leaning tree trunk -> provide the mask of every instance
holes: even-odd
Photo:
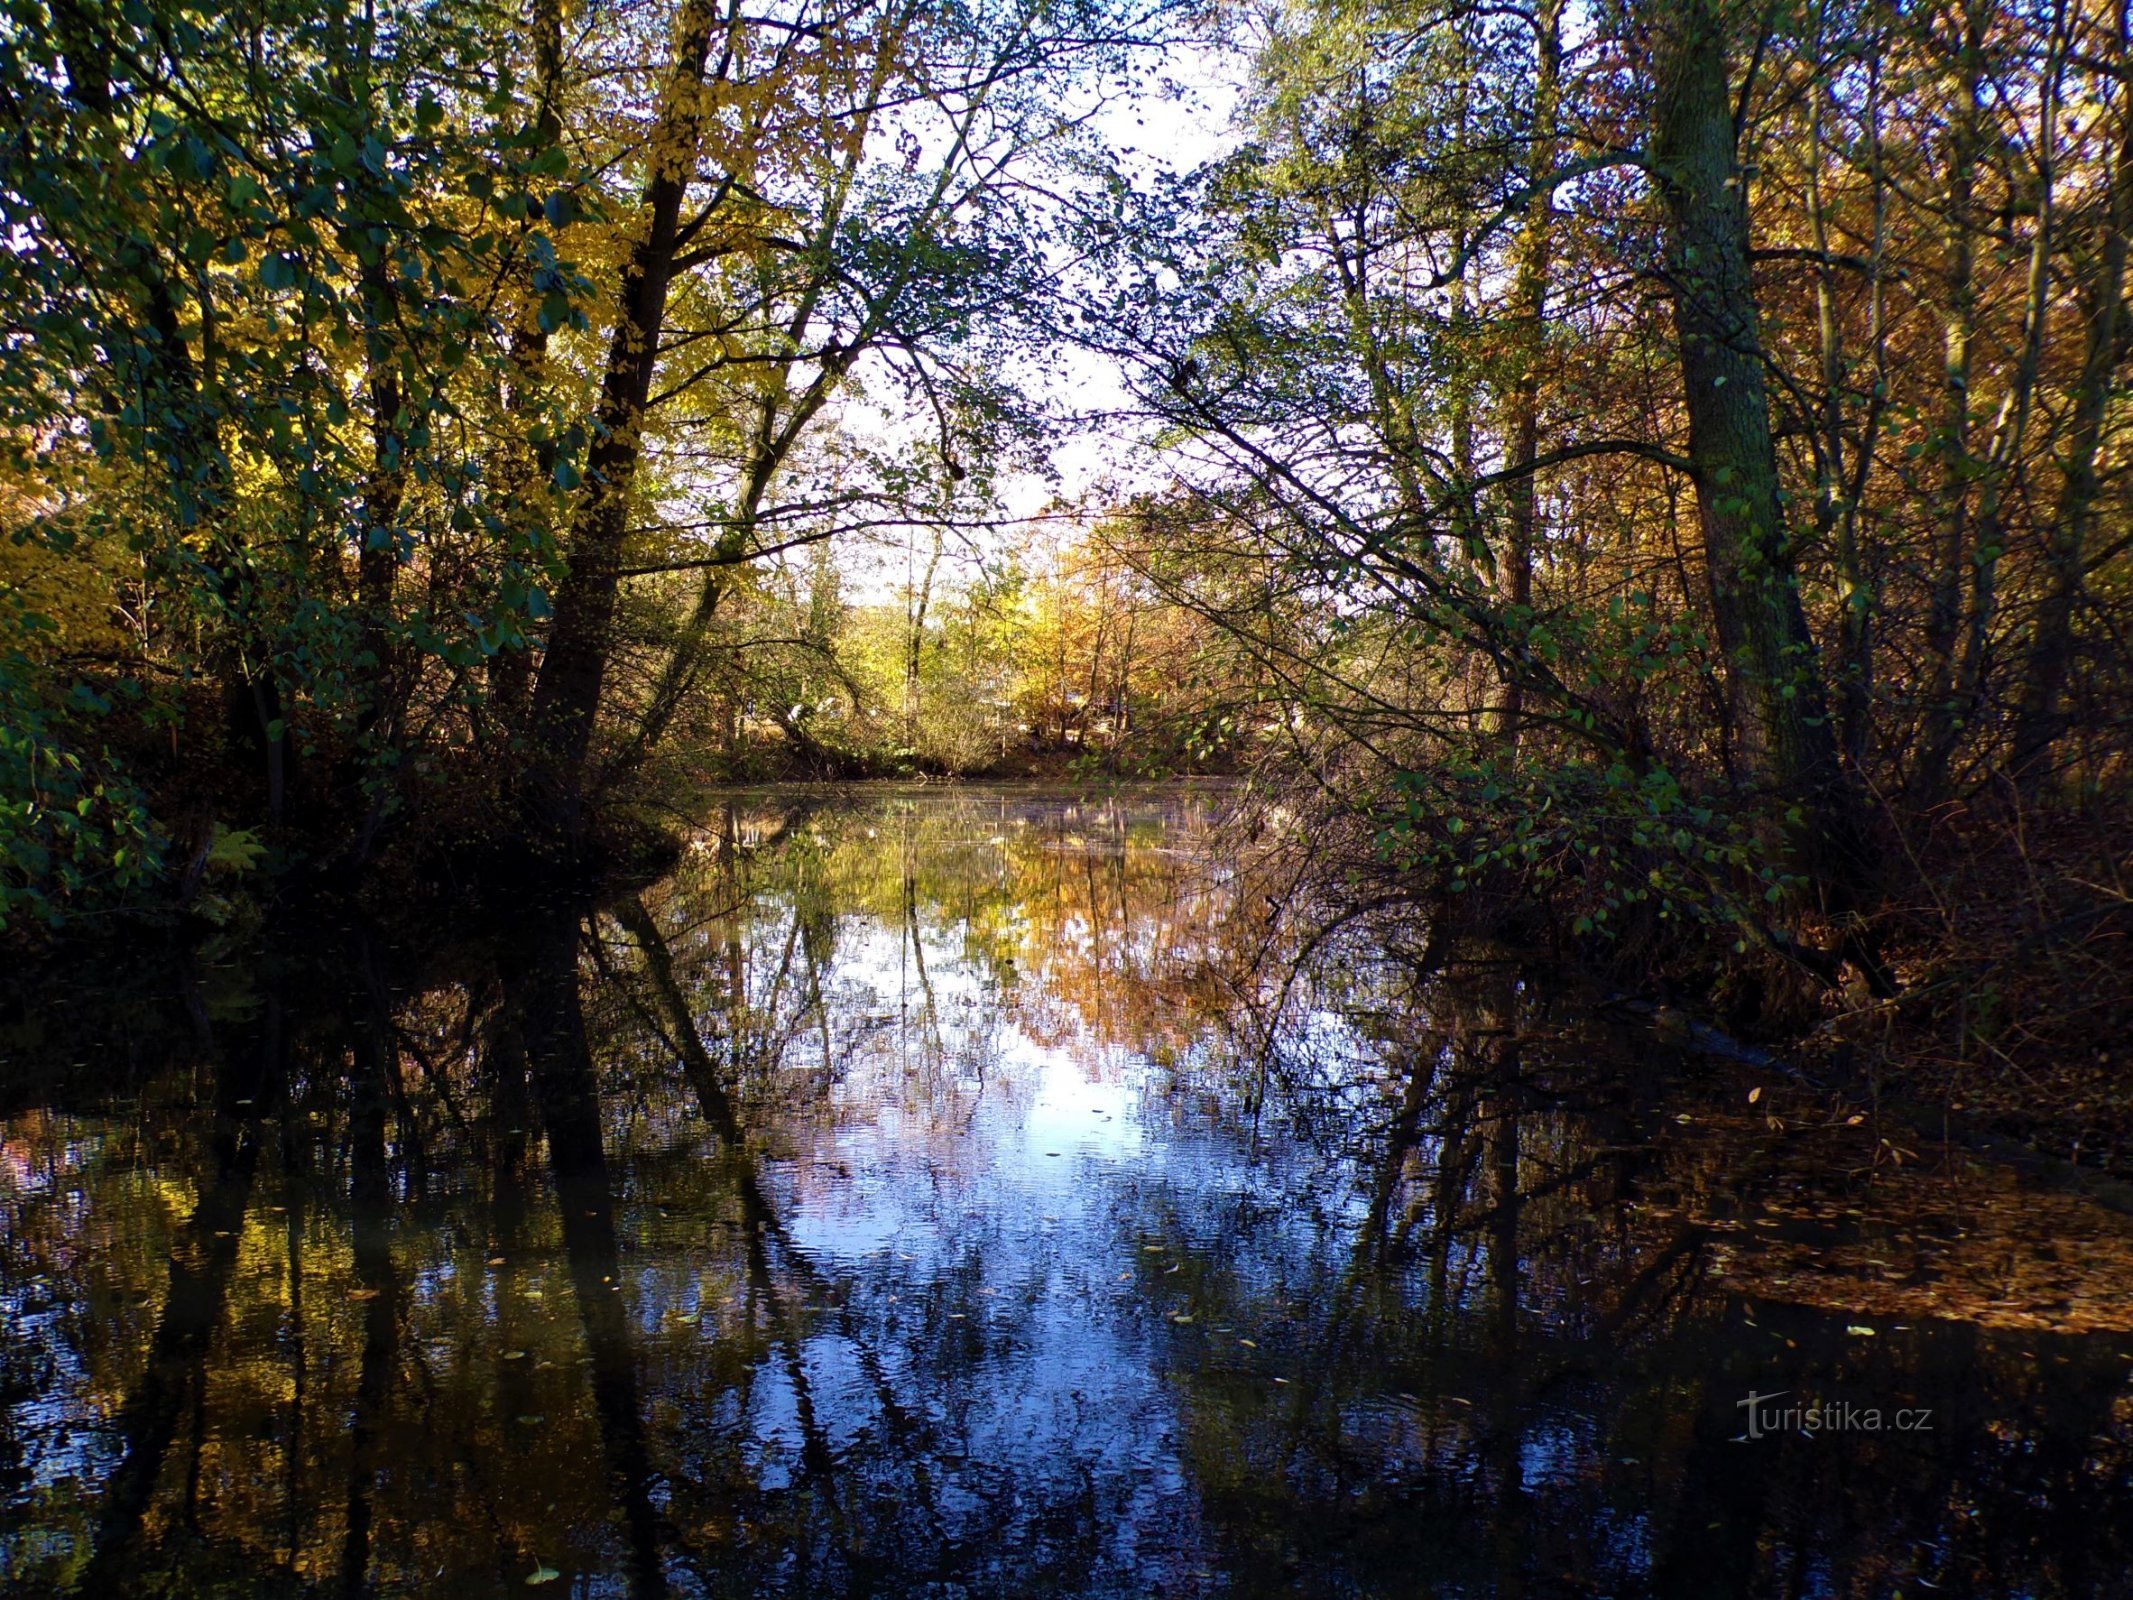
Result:
[[[1750,262],[1745,176],[1738,163],[1726,40],[1715,0],[1686,0],[1652,8],[1654,102],[1652,160],[1666,216],[1666,268],[1671,280],[1689,429],[1689,443],[1717,634],[1729,664],[1728,687],[1746,778],[1800,808],[1803,863],[1841,884],[1860,871],[1857,804],[1841,769],[1827,711],[1827,699],[1787,546]]]
[[[706,61],[718,13],[710,0],[688,0],[681,14],[673,58],[653,134],[636,240],[621,279],[616,321],[591,435],[585,493],[565,548],[570,567],[556,594],[550,634],[531,711],[531,760],[524,796],[529,822],[550,838],[573,842],[585,832],[585,773],[609,655],[631,486],[641,455],[641,439],[676,255],[681,243],[681,209],[700,154]]]

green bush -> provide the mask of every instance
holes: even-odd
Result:
[[[43,618],[20,613],[12,620],[18,635],[0,655],[0,931],[26,921],[55,926],[73,914],[101,906],[159,876],[163,866],[163,841],[156,832],[143,794],[108,751],[90,741],[96,722],[111,711],[111,701],[85,683],[75,682],[56,700],[40,691],[19,635],[36,631]]]

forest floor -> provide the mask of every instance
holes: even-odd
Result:
[[[2133,1023],[2133,891],[2128,890],[2127,817],[2102,812],[2040,824],[2033,819],[1978,816],[1950,807],[1909,859],[1915,890],[1884,917],[1886,948],[1901,989],[1891,1000],[1853,1002],[1826,1022],[1811,1042],[1873,1075],[1893,1093],[1956,1124],[2018,1141],[2053,1157],[2133,1178],[2133,1073],[2128,1072]]]

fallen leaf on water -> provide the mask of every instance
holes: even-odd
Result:
[[[1254,1349],[1258,1348],[1255,1342],[1249,1339],[1240,1338],[1239,1343],[1245,1347]]]
[[[1173,1322],[1179,1324],[1191,1324],[1194,1320],[1193,1315],[1189,1313],[1179,1313],[1172,1317]]]
[[[362,1288],[350,1291],[348,1298],[355,1301],[367,1301],[375,1298],[382,1292],[375,1288]]]
[[[1846,1330],[1847,1334],[1857,1336],[1871,1337],[1876,1336],[1876,1329],[1870,1326],[1860,1325],[1847,1325]]]
[[[560,1572],[537,1561],[535,1569],[524,1581],[527,1586],[539,1586],[553,1581],[561,1576]]]
[[[489,1258],[486,1264],[490,1266],[500,1266],[506,1264],[506,1258],[500,1255]]]
[[[1760,1099],[1763,1092],[1762,1088],[1758,1086],[1749,1091],[1747,1098],[1749,1104],[1756,1104]]]

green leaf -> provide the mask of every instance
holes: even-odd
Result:
[[[214,828],[204,862],[206,869],[215,875],[240,874],[254,870],[267,848],[250,830],[232,830],[218,822]]]

